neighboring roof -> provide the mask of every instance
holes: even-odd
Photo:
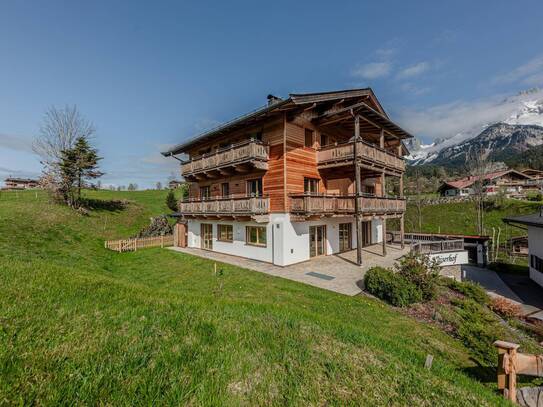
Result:
[[[35,179],[25,178],[9,177],[5,179],[5,182],[33,182],[37,183],[39,181]]]
[[[444,181],[440,188],[441,190],[444,186],[448,186],[455,189],[463,189],[469,187],[482,178],[485,181],[489,181],[503,176],[510,173],[513,173],[528,179],[533,179],[528,175],[515,170],[502,170],[494,172],[485,174],[481,176],[471,176],[456,180],[450,181]]]
[[[516,223],[531,226],[543,228],[543,209],[538,213],[534,213],[534,214],[503,218],[504,223]]]
[[[371,88],[363,88],[361,89],[356,89],[314,93],[298,94],[290,94],[288,98],[283,100],[273,97],[273,102],[222,124],[202,133],[187,141],[174,146],[167,151],[161,153],[165,156],[169,156],[182,153],[197,143],[203,142],[211,139],[223,132],[232,130],[239,126],[247,125],[252,121],[256,121],[281,111],[289,110],[304,105],[342,99],[368,96],[376,105],[380,111],[376,111],[365,103],[358,103],[348,109],[355,108],[362,111],[390,130],[395,131],[401,134],[405,137],[412,137],[411,135],[391,121],[375,96]]]
[[[543,171],[534,169],[527,169],[520,171],[524,174],[527,175],[534,177],[532,176],[543,176]]]

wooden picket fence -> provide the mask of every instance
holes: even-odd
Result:
[[[119,252],[136,251],[140,249],[152,247],[164,247],[173,246],[174,242],[174,237],[172,233],[168,235],[158,236],[157,237],[135,238],[105,241],[104,246],[105,248]]]

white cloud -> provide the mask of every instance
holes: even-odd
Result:
[[[431,89],[430,87],[420,87],[412,83],[408,83],[401,84],[400,88],[405,92],[418,96],[428,93]]]
[[[526,63],[519,66],[507,73],[495,76],[492,81],[494,84],[499,84],[519,82],[528,85],[538,85],[543,83],[543,55],[536,57]]]
[[[388,76],[390,72],[392,67],[391,63],[387,62],[375,62],[362,65],[356,68],[352,72],[352,76],[361,78],[366,79],[375,79],[383,77]]]
[[[397,122],[416,136],[425,136],[432,139],[439,138],[449,138],[460,133],[471,134],[481,130],[485,125],[507,119],[516,111],[523,100],[531,100],[543,98],[543,90],[536,93],[528,93],[506,98],[502,95],[497,95],[485,99],[473,101],[457,101],[432,107],[427,109],[419,110],[405,109],[400,112]]]
[[[32,141],[27,137],[11,135],[3,133],[0,133],[0,148],[2,148],[19,151],[28,152],[32,152]]]
[[[398,71],[397,77],[401,79],[409,78],[420,75],[421,74],[429,70],[430,69],[430,65],[427,61],[423,61],[405,68],[399,72]]]
[[[376,50],[375,53],[378,58],[382,60],[389,60],[397,53],[397,49],[392,47],[387,47]]]

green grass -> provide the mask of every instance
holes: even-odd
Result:
[[[458,202],[435,205],[427,205],[422,208],[422,230],[419,232],[436,233],[466,234],[473,235],[477,234],[476,221],[476,215],[474,203],[468,202]],[[526,235],[525,231],[511,226],[507,226],[502,220],[503,217],[528,214],[538,211],[541,204],[540,202],[534,202],[514,200],[505,200],[500,206],[489,209],[484,212],[484,222],[485,234],[492,235],[492,228],[494,227],[497,234],[498,228],[501,228],[501,242],[507,234],[507,238],[513,236]],[[406,231],[419,231],[418,213],[416,206],[410,202],[407,208],[405,223]]]
[[[147,223],[150,216],[166,212],[163,191],[121,192],[89,192],[92,198],[131,200],[123,211],[96,210],[86,217],[31,195],[0,201],[0,404],[36,404],[185,405],[501,405],[507,403],[496,394],[494,382],[482,383],[471,377],[476,368],[465,347],[436,328],[417,322],[366,296],[349,297],[228,265],[220,265],[222,273],[213,274],[213,262],[159,248],[121,254],[103,249],[103,240],[131,235]],[[430,372],[422,367],[427,353],[435,356]]]

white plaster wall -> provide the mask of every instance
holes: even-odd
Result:
[[[273,258],[273,253],[272,228],[270,223],[266,224],[259,224],[255,222],[241,222],[215,221],[188,220],[188,247],[201,248],[201,223],[209,223],[213,225],[213,251],[257,260],[267,262],[272,262]],[[267,247],[261,247],[245,244],[245,227],[249,225],[258,226],[262,226],[267,228]],[[217,240],[217,224],[228,224],[233,225],[233,242],[226,242]]]
[[[209,223],[213,225],[213,251],[244,257],[267,262],[272,262],[277,265],[284,266],[308,260],[310,259],[309,248],[309,226],[326,225],[326,254],[331,255],[339,252],[339,223],[351,223],[351,248],[356,249],[356,229],[353,217],[324,218],[322,220],[306,222],[291,222],[290,214],[271,214],[269,223],[241,222],[188,220],[188,247],[201,248],[201,223]],[[248,225],[263,226],[267,228],[267,244],[265,248],[245,244],[245,227]],[[234,241],[230,243],[217,240],[218,224],[233,224]],[[372,243],[378,243],[382,241],[382,220],[372,220]]]
[[[529,253],[537,256],[543,260],[543,228],[528,226],[528,237]],[[531,259],[529,259],[530,263],[530,278],[534,281],[541,286],[543,286],[543,273],[536,270],[531,267]]]

